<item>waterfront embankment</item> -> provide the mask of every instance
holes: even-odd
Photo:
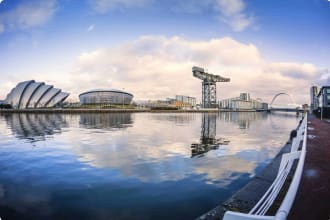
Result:
[[[72,108],[74,109],[66,108],[60,109],[55,108],[53,109],[0,109],[0,113],[70,113],[68,114],[75,113],[136,113],[140,112],[161,113],[193,113],[214,112],[257,112],[254,110],[233,110],[211,109],[190,109],[168,110],[163,110],[141,109],[86,109]]]

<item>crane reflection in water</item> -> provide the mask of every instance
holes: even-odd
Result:
[[[201,156],[211,150],[213,150],[218,149],[220,145],[228,145],[230,141],[227,139],[222,137],[220,138],[216,138],[216,124],[217,114],[210,113],[206,113],[202,115],[201,133],[200,142],[191,144],[191,152],[192,156],[191,157]]]

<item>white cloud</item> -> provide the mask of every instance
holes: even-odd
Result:
[[[94,30],[95,26],[93,23],[92,25],[91,25],[87,28],[87,32],[90,32]]]
[[[184,1],[180,1],[173,3],[172,11],[173,10],[177,12],[194,13],[200,13],[205,12],[209,13],[210,8],[217,13],[220,21],[226,24],[234,31],[239,32],[253,26],[255,22],[254,16],[248,13],[246,7],[244,0],[207,0],[203,1],[193,0],[186,0]]]
[[[90,2],[95,11],[99,13],[105,13],[113,9],[118,8],[123,8],[140,7],[144,6],[150,3],[152,1],[150,0],[133,0],[135,1],[129,0],[92,0]]]
[[[208,13],[210,9],[218,13],[219,19],[223,22],[231,27],[234,31],[239,32],[244,30],[250,27],[254,24],[255,20],[254,16],[246,12],[246,5],[243,0],[206,0],[202,1],[196,0],[187,0],[183,1],[166,1],[172,11],[188,13],[197,13],[206,12]],[[133,0],[135,1],[127,0],[90,0],[90,3],[95,11],[99,13],[106,13],[112,10],[117,9],[121,9],[137,7],[143,7],[149,5],[155,1],[153,0]]]
[[[220,19],[224,22],[228,24],[234,31],[240,32],[253,25],[254,21],[254,17],[252,15],[248,15],[245,11],[246,7],[244,1],[242,0],[216,0],[216,7],[220,12]]]
[[[328,86],[330,83],[330,73],[328,69],[325,69],[322,73],[320,78],[319,79],[315,84],[316,85],[324,86]]]
[[[53,15],[56,9],[56,1],[52,0],[44,1],[39,0],[37,1],[27,1],[19,5],[15,8],[9,11],[0,14],[0,30],[5,31],[3,30],[10,29],[8,30],[17,29],[24,29],[32,27],[36,27],[44,25]]]
[[[0,5],[3,1],[4,0],[0,0]]]
[[[270,62],[264,59],[255,45],[242,43],[228,37],[200,41],[190,40],[180,37],[148,36],[143,36],[135,40],[108,48],[101,48],[83,53],[78,56],[71,71],[61,73],[63,74],[47,72],[47,76],[43,73],[35,74],[36,70],[30,72],[30,77],[40,81],[52,82],[55,86],[71,93],[71,99],[78,99],[78,94],[84,91],[97,88],[111,88],[124,89],[134,94],[135,100],[150,99],[160,99],[173,96],[177,94],[190,95],[201,99],[201,81],[192,76],[191,68],[195,65],[205,67],[212,73],[232,78],[230,83],[218,83],[218,98],[220,99],[238,96],[240,92],[250,92],[253,98],[261,98],[269,103],[274,95],[284,91],[290,93],[298,103],[305,103],[309,101],[309,87],[313,84],[329,80],[326,76],[320,77],[326,71],[309,63],[285,62]],[[10,85],[0,88],[0,92],[5,96],[17,80],[22,80],[18,78],[3,79],[4,85],[10,80]]]
[[[273,72],[277,72],[285,76],[292,77],[298,79],[311,79],[320,78],[323,71],[319,71],[313,64],[307,63],[303,63],[283,62],[277,62],[279,63],[274,63],[270,65],[269,66],[269,71]]]
[[[180,37],[144,36],[134,41],[110,48],[102,48],[81,54],[78,58],[75,69],[71,74],[71,80],[82,86],[73,93],[77,94],[85,89],[91,89],[99,87],[108,88],[106,87],[124,88],[135,94],[135,99],[155,99],[172,97],[176,94],[192,95],[200,98],[201,81],[192,77],[191,66],[196,65],[207,67],[210,72],[231,78],[231,83],[218,83],[219,98],[238,96],[239,92],[248,91],[255,98],[262,98],[266,101],[271,100],[272,96],[280,91],[288,91],[298,102],[307,102],[309,85],[321,76],[322,71],[312,64],[304,63],[285,62],[277,63],[269,62],[263,59],[257,47],[251,44],[244,44],[227,37],[202,41],[191,41]]]

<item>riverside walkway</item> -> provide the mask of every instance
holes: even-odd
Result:
[[[308,220],[319,219],[330,220],[330,120],[321,120],[312,115],[308,115],[308,128],[307,135],[308,133],[305,163],[301,181],[299,187],[294,203],[288,217],[289,220],[299,220],[304,219]]]

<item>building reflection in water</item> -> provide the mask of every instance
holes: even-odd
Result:
[[[92,129],[109,129],[124,128],[131,127],[133,123],[132,117],[132,113],[110,113],[112,114],[106,113],[100,113],[96,114],[94,113],[92,114],[81,114],[80,117],[80,124],[83,128]]]
[[[225,145],[229,144],[229,140],[228,140],[224,138],[216,138],[216,126],[217,118],[218,114],[209,113],[205,113],[202,117],[201,132],[200,142],[198,143],[193,143],[191,146],[191,151],[192,157],[199,156],[197,155],[202,155],[208,151],[218,149],[220,145]]]
[[[149,119],[154,120],[169,122],[172,122],[177,125],[189,125],[191,122],[196,120],[196,113],[176,113],[178,114],[172,113],[160,113],[158,114],[151,114],[149,115]]]
[[[30,140],[31,142],[42,141],[46,140],[46,136],[53,135],[57,133],[61,133],[63,127],[69,127],[68,119],[72,127],[72,118],[67,115],[57,114],[45,114],[23,113],[21,114],[5,114],[3,115],[5,119],[8,126],[12,131],[17,138]],[[83,128],[94,129],[102,129],[125,128],[133,125],[133,121],[130,113],[116,113],[114,114],[84,114],[80,115],[79,123]]]
[[[52,135],[56,133],[61,133],[61,129],[68,126],[66,121],[62,115],[58,114],[6,114],[4,116],[7,123],[16,137],[20,139],[26,139],[32,142],[41,141],[45,140],[47,135]]]
[[[249,128],[251,124],[252,123],[257,121],[266,119],[268,117],[268,113],[266,112],[222,112],[219,116],[221,121],[225,121],[234,123],[238,124],[240,129],[249,129]]]

